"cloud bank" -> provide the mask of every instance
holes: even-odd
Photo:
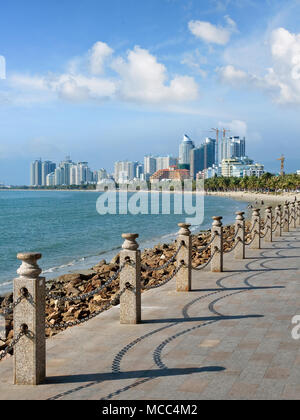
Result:
[[[271,64],[262,75],[257,75],[238,68],[230,64],[216,69],[221,81],[235,87],[239,87],[243,86],[255,88],[270,93],[274,101],[280,104],[300,104],[300,34],[294,34],[281,27],[272,31],[268,42],[268,46],[271,56]]]
[[[15,74],[10,77],[9,83],[12,88],[20,90],[24,93],[31,91],[49,94],[49,98],[59,98],[71,102],[102,101],[112,99],[120,101],[150,104],[190,102],[198,98],[198,86],[194,78],[186,75],[178,75],[170,76],[165,65],[158,62],[157,58],[147,50],[137,46],[127,52],[126,57],[114,56],[114,51],[105,42],[98,42],[93,45],[84,58],[72,60],[69,64],[67,72],[62,74],[32,75]]]

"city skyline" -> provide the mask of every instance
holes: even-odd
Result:
[[[104,168],[91,171],[88,162],[73,162],[69,155],[57,165],[49,160],[44,161],[40,159],[33,161],[30,165],[30,186],[36,187],[67,186],[76,186],[109,182],[112,180],[118,184],[130,183],[137,180],[154,182],[163,179],[190,179],[209,178],[217,176],[229,176],[242,177],[254,175],[259,177],[266,172],[263,164],[256,162],[246,155],[246,138],[237,136],[225,136],[225,130],[223,130],[223,137],[215,139],[208,137],[198,145],[185,133],[178,149],[178,156],[159,156],[151,154],[145,155],[143,163],[139,161],[123,160],[114,162],[114,170],[111,174]]]
[[[230,135],[246,136],[248,140],[248,152],[255,161],[260,161],[272,172],[278,172],[278,159],[283,153],[286,158],[286,172],[295,172],[299,169],[300,151],[297,147],[300,122],[298,117],[300,100],[299,53],[300,44],[299,1],[259,0],[209,0],[205,1],[157,0],[142,2],[135,0],[89,1],[88,5],[69,0],[48,2],[41,8],[37,0],[22,1],[14,0],[1,8],[3,17],[0,34],[3,41],[0,53],[6,60],[6,78],[0,77],[0,122],[1,126],[0,155],[0,181],[17,185],[29,183],[27,166],[39,156],[57,162],[70,152],[75,161],[86,160],[93,167],[107,166],[112,172],[114,161],[129,158],[128,150],[135,150],[135,159],[141,160],[146,152],[161,155],[174,154],[177,149],[177,140],[186,130],[193,139],[211,136],[211,127],[231,129]]]

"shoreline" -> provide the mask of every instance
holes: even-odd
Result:
[[[270,202],[274,202],[279,203],[277,202],[294,201],[296,197],[299,202],[300,200],[300,194],[299,192],[275,194],[258,192],[238,191],[226,191],[228,192],[220,191],[216,191],[212,192],[206,192],[206,195],[225,197],[250,202],[255,205],[255,201],[260,200]]]
[[[79,296],[97,289],[113,277],[120,267],[120,256],[118,252],[110,261],[102,260],[88,270],[76,271],[56,277],[46,283],[47,296],[46,301],[46,322],[53,327],[46,327],[46,337],[50,337],[65,329],[64,323],[73,322],[77,323],[91,314],[96,313],[104,307],[106,303],[115,299],[119,286],[119,279],[116,277],[111,284],[100,292],[83,301],[81,299],[68,301],[61,306],[55,296]],[[177,245],[173,242],[160,243],[144,249],[141,254],[143,264],[151,269],[149,271],[142,268],[141,279],[144,286],[156,286],[163,282],[163,277],[173,275],[176,266],[174,261],[164,267],[166,261],[171,261]],[[232,192],[218,192],[207,194],[231,198],[237,200],[249,202],[248,209],[253,208],[254,200],[262,202],[257,204],[263,212],[268,205],[274,206],[279,201],[283,201],[288,197],[292,199],[291,195],[275,196],[264,194]],[[192,260],[197,266],[205,264],[211,256],[211,249],[207,248],[203,253],[198,254],[197,249],[206,245],[211,235],[211,229],[202,230],[191,234],[193,247]],[[7,327],[7,338],[0,341],[0,350],[5,349],[13,338],[13,317],[11,313],[6,317]],[[13,302],[13,293],[9,292],[0,296],[0,309],[7,309]],[[233,219],[228,225],[223,224],[225,238],[234,238],[235,224]],[[248,236],[250,229],[250,213],[246,211],[245,217]],[[230,246],[224,241],[224,251]],[[158,266],[162,266],[162,270],[155,271]]]
[[[258,206],[263,207],[274,204],[279,201],[284,201],[288,198],[294,198],[295,194],[271,195],[273,194],[242,192],[238,191],[218,192],[205,192],[203,195],[203,191],[187,191],[183,194],[195,194],[199,195],[205,199],[205,196],[217,196],[237,201],[249,203],[248,209],[245,209],[246,214],[245,216],[247,221],[251,218],[249,213],[255,201],[263,199],[265,203],[262,206],[261,202],[257,203]],[[113,252],[118,250],[108,250],[102,253],[103,256],[99,255],[88,256],[83,259],[91,259],[90,264],[81,262],[83,258],[78,257],[77,265],[72,269],[72,264],[67,263],[62,266],[63,267],[57,266],[45,270],[45,275],[51,280],[56,279],[63,275],[70,274],[85,274],[89,272],[92,265],[96,264],[101,258],[105,258],[109,261],[114,257]],[[176,232],[174,231],[163,236],[169,236],[169,238],[159,238],[146,240],[141,252],[145,249],[153,249],[158,244],[164,242],[170,244],[176,236]],[[12,286],[0,292],[0,297],[2,297],[10,294],[12,290]],[[197,232],[199,234],[207,232],[209,229],[208,225],[193,232],[194,235]],[[98,192],[100,191],[84,190],[43,190],[46,191],[73,191]],[[153,191],[138,191],[145,193],[159,193],[160,191],[151,190]],[[18,190],[21,191],[44,191],[42,190]],[[180,193],[176,191],[169,191],[173,194]],[[228,220],[229,225],[234,222],[234,218],[229,222]],[[65,271],[60,269],[64,267],[68,267]],[[168,191],[162,191],[162,193],[168,193]],[[298,194],[299,198],[300,201],[300,194]]]

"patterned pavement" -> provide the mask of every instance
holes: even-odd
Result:
[[[144,293],[142,297],[142,323],[138,325],[120,325],[118,306],[83,325],[69,329],[47,341],[47,383],[36,387],[12,385],[13,364],[11,358],[0,363],[0,399],[39,399],[146,400],[257,399],[300,399],[300,340],[292,339],[292,318],[300,313],[300,230],[296,229],[270,243],[263,243],[261,250],[247,250],[247,259],[239,261],[233,259],[232,254],[225,255],[224,273],[212,273],[207,270],[193,272],[193,291],[186,293],[175,293],[175,279],[162,287]]]

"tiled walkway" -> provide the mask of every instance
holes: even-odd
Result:
[[[132,326],[120,325],[118,320],[119,310],[115,307],[84,325],[70,329],[47,341],[47,383],[36,387],[12,385],[12,359],[0,362],[0,399],[159,399],[181,400],[198,399],[300,399],[300,340],[294,340],[291,335],[293,325],[291,321],[294,315],[300,314],[300,229],[286,234],[271,244],[264,244],[261,250],[247,250],[247,260],[235,261],[229,253],[225,257],[225,273],[212,273],[205,271],[193,272],[193,291],[186,293],[176,293],[174,280],[162,287],[145,293],[142,297],[142,308],[143,324]]]

